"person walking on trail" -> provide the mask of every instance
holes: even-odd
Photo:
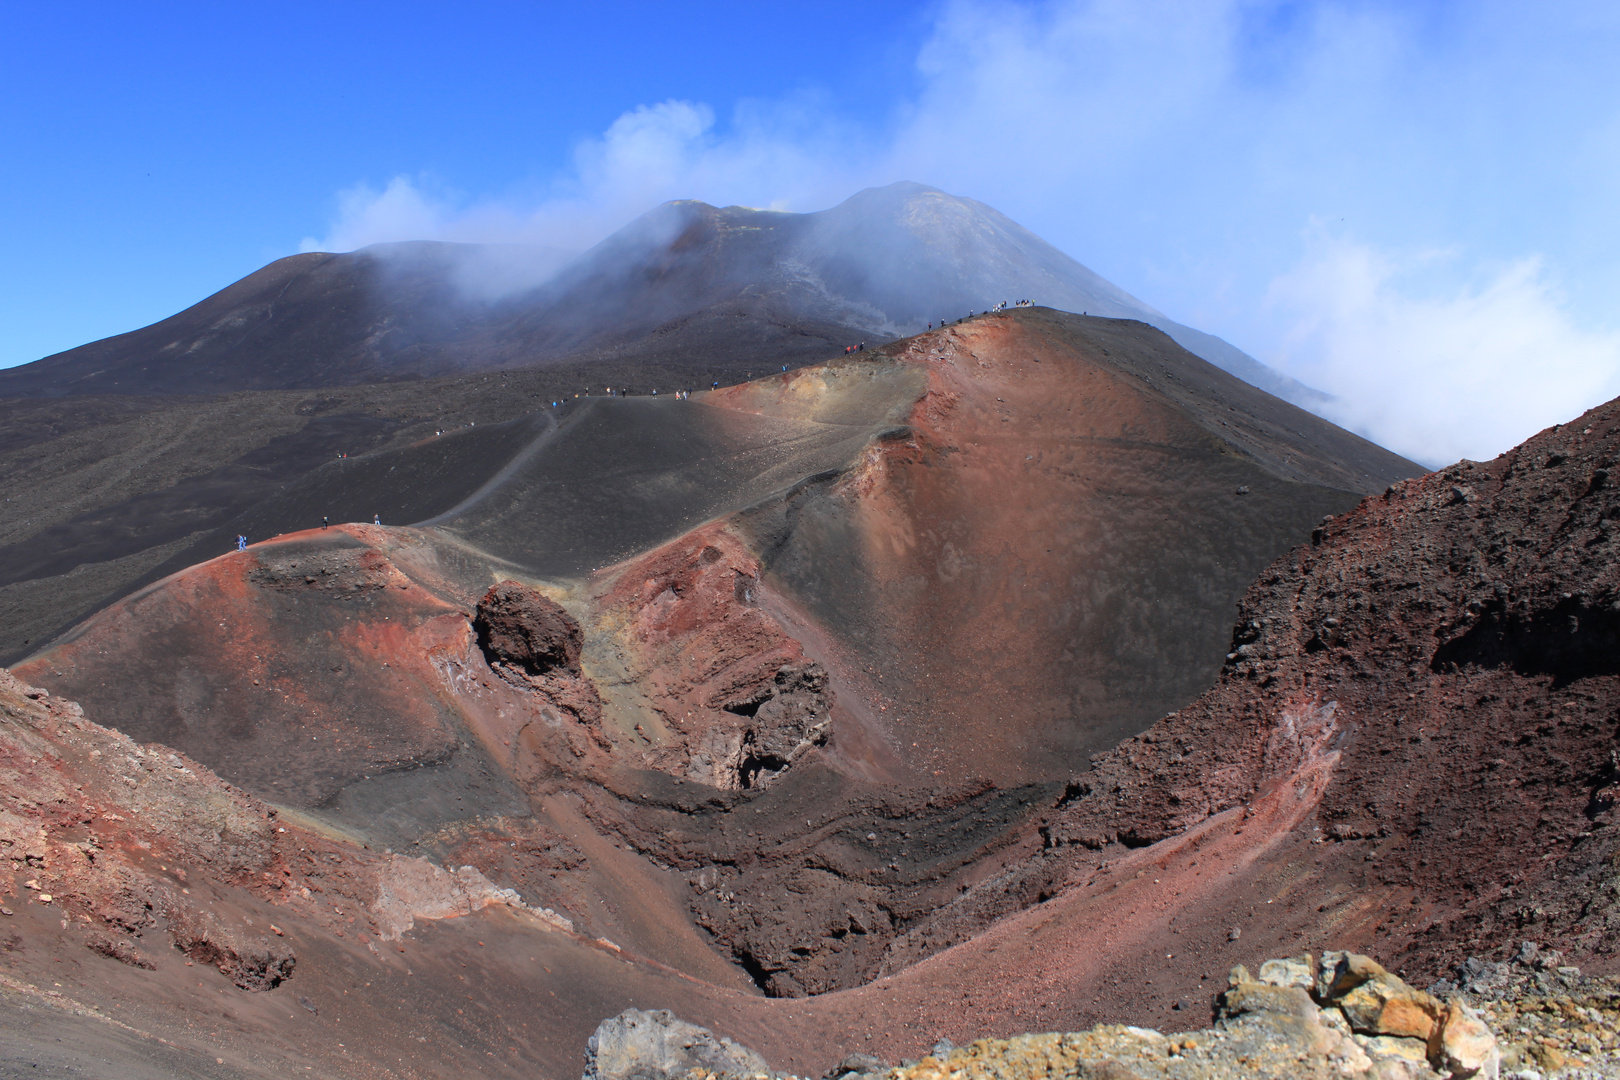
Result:
[[[245,550],[247,546],[247,541],[245,535],[238,535],[237,540],[237,551]]]
[[[380,526],[380,515],[374,513],[374,525]]]
[[[329,527],[329,520],[328,516],[323,516],[323,521],[322,528],[325,529]]]

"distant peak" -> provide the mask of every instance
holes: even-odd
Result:
[[[857,197],[870,193],[923,194],[934,194],[954,198],[942,190],[926,184],[907,180],[903,180],[884,185],[864,189],[851,197]]]
[[[961,201],[957,197],[928,185],[912,181],[898,181],[890,184],[863,189],[852,195],[840,205],[901,202],[921,196],[934,196],[956,201]]]

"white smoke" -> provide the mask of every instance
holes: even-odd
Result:
[[[1267,304],[1289,329],[1276,354],[1288,371],[1339,397],[1323,414],[1417,461],[1436,467],[1464,458],[1486,459],[1552,424],[1566,422],[1593,405],[1620,394],[1620,332],[1587,332],[1573,325],[1562,298],[1540,260],[1529,257],[1478,273],[1473,279],[1437,293],[1423,285],[1433,264],[1456,264],[1456,255],[1432,252],[1395,256],[1316,228],[1311,230],[1307,255],[1296,268],[1274,281]]]
[[[1053,0],[1027,3],[946,3],[915,55],[915,90],[855,118],[807,96],[748,104],[722,120],[707,105],[674,100],[633,109],[575,151],[542,193],[528,201],[466,198],[420,177],[345,192],[328,235],[305,246],[338,251],[384,240],[433,238],[521,244],[546,249],[533,278],[666,198],[815,211],[865,186],[912,178],[995,206],[1170,317],[1224,337],[1283,371],[1338,396],[1334,419],[1430,464],[1460,455],[1485,457],[1616,392],[1612,297],[1619,288],[1620,83],[1608,74],[1620,45],[1620,8],[1575,0],[1525,9],[1504,2],[1434,7],[1371,3],[1136,0]],[[482,289],[528,279],[503,268]],[[1443,259],[1406,254],[1421,249],[1453,252]]]
[[[673,100],[632,110],[619,117],[601,136],[578,144],[569,167],[557,175],[548,193],[520,207],[501,200],[466,200],[429,178],[393,177],[381,190],[363,183],[339,194],[338,216],[324,238],[306,237],[299,246],[302,251],[349,251],[374,244],[410,240],[434,240],[507,246],[466,265],[462,285],[486,300],[530,287],[566,261],[656,205],[672,199],[694,198],[779,209],[808,202],[818,204],[850,191],[854,178],[835,181],[813,159],[834,136],[832,127],[792,107],[738,116],[726,136],[716,135],[714,110],[703,104]]]

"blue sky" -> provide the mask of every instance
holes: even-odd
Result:
[[[515,239],[577,249],[667,197],[814,211],[866,185],[911,178],[993,204],[1143,300],[1339,397],[1329,416],[1427,463],[1491,455],[1620,391],[1620,78],[1620,9],[1611,4],[1157,2],[1153,0],[1041,0],[1037,3],[597,5],[284,5],[242,13],[218,6],[5,5],[0,54],[0,364],[16,363],[160,319],[282,254],[401,238]]]

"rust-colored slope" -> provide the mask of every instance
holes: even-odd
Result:
[[[891,347],[895,362],[925,368],[929,385],[905,428],[871,444],[860,462],[835,481],[802,489],[744,518],[764,556],[768,576],[881,680],[885,715],[900,747],[917,746],[916,763],[955,781],[981,775],[1002,782],[1067,775],[1081,761],[1194,696],[1215,677],[1233,605],[1250,579],[1328,512],[1343,512],[1364,491],[1409,474],[1409,465],[1226,376],[1140,324],[1023,312],[979,319]],[[741,409],[759,408],[762,389],[753,385],[722,392]]]
[[[449,875],[424,862],[371,851],[303,827],[162,748],[144,748],[81,719],[75,708],[0,675],[0,790],[19,811],[0,821],[0,838],[16,861],[0,898],[18,913],[4,925],[6,1003],[61,1010],[68,1030],[113,1031],[125,1043],[210,1076],[277,1076],[308,1067],[343,1077],[572,1076],[583,1041],[599,1018],[629,1007],[667,1008],[772,1051],[774,1066],[815,1075],[874,1035],[891,1051],[915,1054],[943,1034],[955,1038],[1079,1024],[1101,1017],[1139,1019],[1177,999],[1197,1002],[1201,978],[1248,954],[1224,939],[1234,902],[1252,904],[1277,893],[1277,838],[1308,813],[1335,755],[1325,747],[1333,725],[1318,723],[1277,766],[1247,814],[1227,811],[1179,837],[1097,869],[1061,895],[970,943],[872,985],[806,1000],[772,1000],[680,974],[646,953],[598,940],[497,890],[471,868]],[[593,862],[634,862],[564,809],[551,817]],[[0,1025],[16,1047],[26,1047],[39,1029],[0,1011]],[[649,905],[649,898],[603,892],[615,905]],[[1174,956],[1159,957],[1166,935],[1177,935]],[[1199,903],[1191,920],[1180,907]]]
[[[165,743],[204,761],[235,782],[297,808],[318,806],[363,777],[446,760],[455,742],[434,661],[437,654],[460,644],[466,623],[455,607],[414,583],[356,534],[366,527],[300,534],[212,560],[150,588],[104,611],[74,637],[17,667],[19,675],[73,696],[101,715],[116,715],[123,730],[145,740]]]
[[[1620,450],[1620,402],[1611,402],[1488,463],[1467,463],[1392,487],[1316,530],[1312,542],[1269,567],[1245,596],[1224,671],[1214,689],[1093,762],[1040,823],[1047,847],[912,926],[889,950],[886,967],[901,981],[948,969],[969,985],[997,985],[985,972],[992,950],[1010,968],[1040,956],[1041,974],[1005,996],[1041,1018],[1064,1015],[1040,988],[1084,987],[1100,1001],[1160,1023],[1178,998],[1197,1004],[1200,979],[1238,958],[1303,948],[1355,948],[1392,958],[1413,981],[1446,977],[1466,955],[1498,955],[1532,939],[1595,971],[1615,971],[1620,934],[1614,867],[1620,840],[1613,817],[1620,750],[1620,597],[1613,538],[1620,511],[1608,478]],[[1027,926],[1040,948],[1025,947],[1010,928]],[[1040,936],[1040,926],[1066,926],[1063,937]],[[1055,899],[1002,923],[1043,895]],[[1111,892],[1109,903],[1093,908],[1099,886]]]
[[[505,893],[469,866],[448,873],[421,859],[370,850],[303,825],[164,747],[142,745],[85,719],[78,706],[0,674],[0,906],[0,1026],[10,1052],[43,1052],[41,1030],[66,1032],[84,1051],[95,1075],[286,1076],[295,1073],[350,1077],[517,1076],[574,1076],[584,1040],[601,1016],[631,1003],[678,1002],[694,988],[722,1000],[739,993],[696,982]]]
[[[629,818],[654,811],[721,821],[703,842],[759,862],[798,841],[777,832],[808,807],[846,809],[850,791],[813,782],[834,772],[795,769],[750,800],[676,803],[670,789],[633,790],[610,768],[589,798],[553,791],[533,824],[475,830],[460,847],[495,872],[496,854],[524,837],[562,872],[583,855],[629,934],[617,950],[504,903],[454,921],[416,921],[396,945],[387,894],[425,912],[445,910],[431,873],[305,829],[163,753],[142,752],[8,686],[7,778],[13,848],[36,858],[12,866],[7,978],[83,1001],[199,1055],[218,1047],[231,1055],[219,1075],[263,1074],[310,1062],[350,1075],[567,1075],[594,1020],[626,1006],[665,1007],[779,1054],[778,1067],[818,1072],[871,1034],[908,1053],[938,1038],[1075,1026],[1104,1018],[1162,1022],[1176,1003],[1199,1009],[1205,985],[1231,963],[1292,948],[1373,946],[1422,980],[1459,955],[1531,936],[1599,969],[1612,966],[1613,751],[1615,743],[1613,488],[1620,405],[1614,402],[1489,464],[1468,463],[1369,499],[1263,575],[1246,596],[1232,656],[1216,688],[1099,760],[1050,810],[1032,806],[1049,846],[1036,854],[1011,841],[985,853],[1005,868],[911,927],[887,952],[895,974],[858,988],[784,1002],[670,972],[669,961],[696,972],[693,944],[655,939],[651,924],[678,911],[645,857],[609,839],[605,799],[626,817],[611,829],[660,858],[687,839],[659,849]],[[183,915],[122,936],[150,971],[83,946],[161,903],[196,898],[251,972],[269,970],[269,922],[297,956],[292,978],[270,991],[249,989],[166,944],[196,942]],[[926,804],[895,799],[869,858],[853,821],[817,818],[803,851],[845,849],[872,881],[888,872],[878,858],[931,827]],[[669,575],[653,599],[684,585],[724,608],[703,568],[745,569],[718,535],[694,549],[660,551],[638,568]],[[494,674],[467,668],[460,724],[497,747],[501,711],[518,707]],[[682,623],[664,600],[650,610],[640,640],[658,665],[686,654],[661,647],[740,612]],[[451,550],[391,541],[390,564],[451,593]],[[624,576],[603,584],[607,608],[635,590]],[[973,821],[980,805],[958,803],[944,816]],[[31,875],[54,899],[25,901]],[[136,897],[128,912],[103,898]]]
[[[1186,836],[1121,860],[1047,905],[998,927],[981,940],[866,987],[805,1000],[774,1000],[679,973],[645,953],[598,939],[497,889],[470,867],[448,874],[421,860],[373,851],[307,828],[161,747],[141,747],[82,718],[76,707],[0,675],[0,790],[13,810],[0,817],[0,843],[14,860],[0,897],[6,906],[0,1028],[19,1051],[39,1038],[38,1010],[58,1010],[56,1027],[91,1048],[111,1033],[122,1054],[156,1055],[176,1071],[219,1077],[282,1076],[294,1070],[353,1077],[573,1076],[585,1038],[600,1018],[628,1007],[667,1008],[772,1051],[774,1066],[816,1075],[875,1034],[892,1050],[915,1053],[939,1037],[999,1033],[1121,1015],[1117,984],[1122,971],[1147,974],[1146,992],[1129,994],[1132,1019],[1177,993],[1194,995],[1203,966],[1154,960],[1179,898],[1209,899],[1266,883],[1262,859],[1281,830],[1307,813],[1333,755],[1320,753],[1320,739],[1287,760],[1251,816],[1222,814]],[[635,862],[563,809],[552,818],[593,862]],[[1211,967],[1244,954],[1218,946],[1198,959]],[[605,894],[617,905],[656,907],[651,897]]]
[[[953,1038],[1028,1028],[1055,1029],[1122,1015],[1158,1024],[1207,1000],[1209,981],[1245,958],[1306,949],[1355,948],[1390,957],[1412,981],[1443,977],[1466,955],[1500,956],[1528,938],[1595,972],[1616,971],[1620,932],[1614,870],[1620,839],[1614,819],[1620,749],[1620,594],[1613,543],[1620,510],[1609,477],[1620,455],[1620,400],[1546,432],[1490,463],[1470,462],[1393,487],[1317,530],[1312,543],[1271,566],[1245,595],[1227,664],[1216,688],[1098,759],[1044,818],[1048,847],[920,921],[889,949],[890,979],[814,1002],[812,1016],[848,1015],[904,1052],[943,1032]],[[795,1025],[788,1046],[810,1034]]]

